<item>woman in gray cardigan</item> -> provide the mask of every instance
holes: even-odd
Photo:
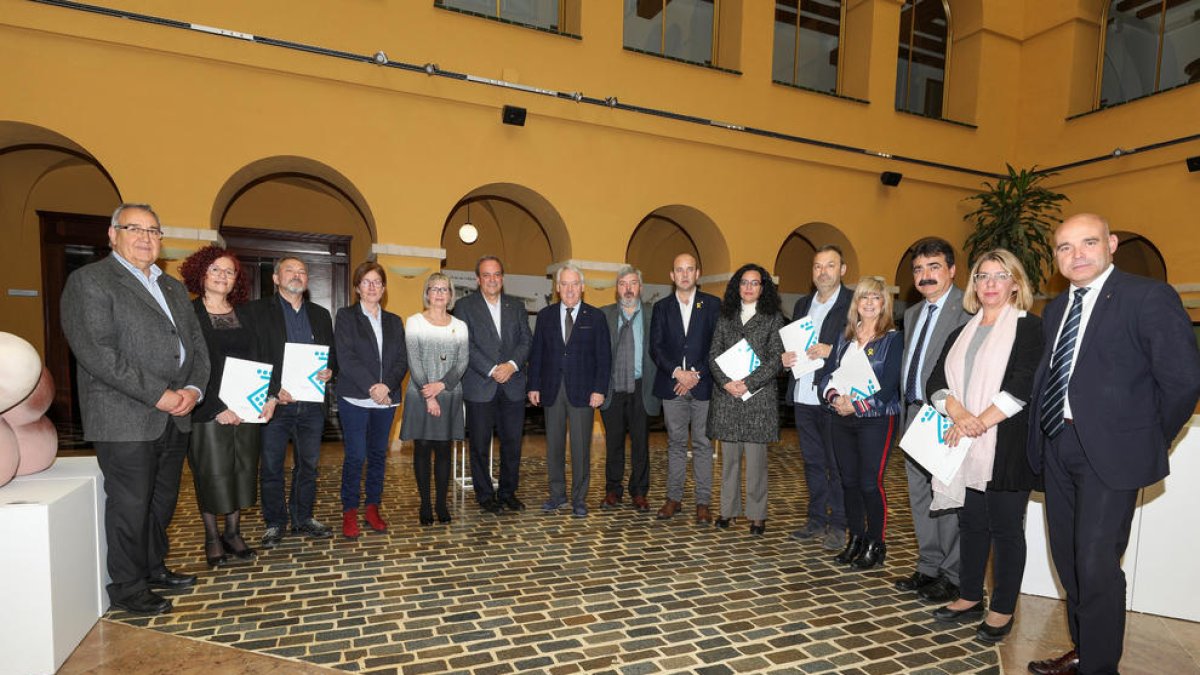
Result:
[[[743,454],[746,462],[746,516],[750,522],[750,534],[764,535],[767,516],[767,444],[777,442],[779,437],[778,394],[775,379],[781,367],[781,356],[784,350],[779,331],[785,324],[777,288],[766,270],[754,263],[741,266],[729,281],[721,306],[721,313],[710,348],[709,363],[714,381],[718,386],[714,387],[707,425],[708,437],[721,441],[722,470],[721,512],[715,526],[726,529],[736,517],[742,515],[741,472]],[[717,361],[718,357],[745,338],[758,362],[747,377],[735,380],[723,371]]]

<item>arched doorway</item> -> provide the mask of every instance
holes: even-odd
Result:
[[[631,236],[626,250],[625,261],[642,271],[644,281],[643,298],[651,303],[671,291],[670,271],[675,257],[686,252],[695,257],[701,272],[702,287],[705,279],[719,278],[730,271],[729,253],[726,241],[716,224],[709,216],[696,208],[684,205],[666,205],[653,210],[641,220]],[[716,283],[710,280],[710,286],[716,287]]]
[[[812,266],[816,250],[827,245],[835,245],[841,249],[847,268],[844,283],[855,279],[859,276],[857,254],[847,237],[836,226],[821,222],[809,222],[795,229],[785,240],[781,246],[774,265],[774,273],[779,279],[779,289],[785,313],[789,314],[797,299],[812,291]]]

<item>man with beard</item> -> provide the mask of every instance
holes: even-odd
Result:
[[[798,378],[790,378],[788,400],[793,402],[795,421],[809,496],[806,525],[792,536],[802,540],[820,538],[824,549],[840,551],[846,544],[846,519],[841,481],[831,442],[831,411],[821,403],[816,389],[822,370],[807,373]],[[844,332],[853,291],[841,283],[847,269],[840,248],[831,244],[820,247],[814,256],[813,267],[814,292],[796,301],[792,316],[795,321],[808,316],[813,322],[818,342],[806,350],[804,357],[810,359],[824,359],[828,357],[839,335]],[[796,352],[786,352],[781,356],[783,366],[790,369],[802,356]]]
[[[263,429],[260,465],[260,485],[262,512],[266,528],[260,544],[265,550],[275,547],[284,535],[284,527],[290,523],[293,533],[301,533],[311,538],[327,538],[333,531],[313,517],[319,454],[326,413],[325,402],[295,401],[289,392],[281,387],[285,344],[292,343],[324,345],[329,348],[329,367],[319,372],[316,379],[327,383],[334,374],[333,332],[331,315],[327,310],[306,299],[308,276],[306,263],[294,257],[283,257],[275,263],[273,278],[278,294],[254,301],[249,306],[261,331],[259,353],[274,366],[268,390],[268,406],[275,406],[273,415]],[[285,503],[284,490],[284,466],[289,440],[295,445],[291,488]]]
[[[905,403],[901,412],[902,426],[906,427],[914,420],[926,397],[925,385],[943,350],[947,337],[970,318],[963,308],[963,292],[952,284],[955,271],[954,250],[946,240],[934,237],[920,240],[912,247],[912,267],[914,284],[924,300],[905,311],[905,349],[903,358],[901,394]],[[910,503],[918,546],[917,569],[909,576],[896,580],[893,585],[900,591],[915,592],[926,601],[944,603],[958,598],[960,558],[958,510],[929,511],[933,496],[931,475],[915,462],[906,457],[906,468]]]
[[[611,340],[612,368],[609,390],[601,410],[606,436],[606,495],[601,505],[603,509],[616,508],[623,499],[622,481],[625,467],[625,436],[630,438],[630,462],[629,491],[633,506],[639,511],[648,511],[650,507],[647,498],[649,483],[648,450],[648,417],[658,415],[662,404],[653,394],[652,387],[644,385],[644,375],[654,373],[654,367],[650,354],[650,332],[652,307],[641,300],[642,276],[640,271],[627,265],[617,272],[616,303],[604,306],[601,310],[607,320]]]

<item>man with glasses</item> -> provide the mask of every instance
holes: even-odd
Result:
[[[313,517],[321,440],[327,411],[325,402],[297,401],[281,385],[285,345],[291,343],[323,345],[329,348],[329,366],[317,373],[317,380],[326,383],[332,378],[335,368],[333,327],[330,311],[307,300],[308,272],[304,262],[294,257],[282,257],[275,263],[273,278],[277,293],[248,304],[259,328],[260,355],[274,366],[267,394],[275,406],[273,417],[263,428],[260,464],[260,490],[263,516],[266,527],[260,546],[265,549],[273,548],[280,542],[289,523],[292,531],[313,538],[329,538],[333,531]],[[285,503],[284,488],[284,466],[289,440],[294,444],[294,457],[291,486]]]
[[[201,387],[208,382],[210,364],[201,328],[184,286],[155,265],[163,233],[157,216],[148,204],[123,204],[114,211],[108,233],[113,255],[79,269],[67,279],[61,306],[63,330],[77,360],[77,383],[85,439],[93,442],[106,485],[105,525],[109,576],[108,593],[113,606],[133,613],[156,614],[171,610],[172,602],[149,589],[181,589],[194,585],[196,576],[176,574],[164,566],[169,546],[166,530],[174,514],[190,428],[190,413],[203,394]]]
[[[463,390],[470,447],[470,462],[473,488],[478,503],[483,510],[499,514],[502,509],[521,511],[526,507],[517,496],[524,421],[526,379],[524,371],[532,340],[527,313],[523,301],[503,292],[504,269],[501,261],[493,256],[483,256],[476,264],[478,292],[470,294],[455,304],[452,314],[467,324],[469,341],[469,366],[463,377]],[[492,484],[490,460],[493,431],[499,442],[500,470],[498,491]]]

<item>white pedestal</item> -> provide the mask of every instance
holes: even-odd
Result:
[[[1194,600],[1200,593],[1200,581],[1189,564],[1200,554],[1200,538],[1195,536],[1194,515],[1200,512],[1200,492],[1194,488],[1200,481],[1200,414],[1192,418],[1176,440],[1170,455],[1171,474],[1163,481],[1141,491],[1132,524],[1130,538],[1122,566],[1125,573],[1127,586],[1126,607],[1130,610],[1200,622],[1200,610]],[[1043,495],[1036,493],[1029,505],[1026,525],[1027,561],[1021,592],[1040,596],[1064,598],[1049,552]]]
[[[0,490],[0,540],[6,543],[0,550],[0,592],[5,608],[0,618],[0,673],[53,673],[58,669],[102,614],[107,603],[101,603],[98,543],[95,479],[87,477],[40,477],[35,480],[17,479]]]

